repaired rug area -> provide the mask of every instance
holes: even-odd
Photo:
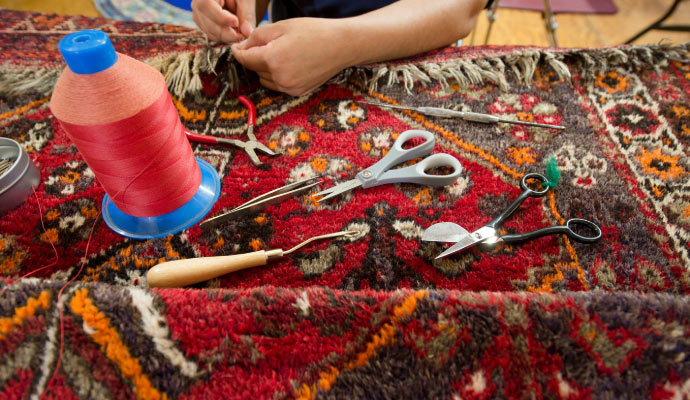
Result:
[[[296,98],[261,89],[255,76],[234,63],[226,47],[210,47],[199,33],[178,27],[5,11],[0,26],[0,133],[21,143],[42,172],[36,196],[44,212],[44,231],[35,197],[0,218],[0,393],[8,397],[147,398],[325,398],[656,397],[681,397],[690,390],[690,308],[686,295],[690,290],[690,189],[688,147],[690,140],[690,69],[687,46],[641,46],[604,49],[450,48],[406,60],[349,69],[310,96]],[[183,122],[191,131],[245,140],[246,110],[235,98],[244,93],[258,106],[257,138],[282,154],[257,170],[242,151],[194,143],[195,155],[211,163],[220,174],[224,190],[209,216],[217,215],[267,191],[309,176],[324,175],[343,182],[384,156],[399,133],[412,128],[434,132],[439,150],[456,156],[465,168],[456,184],[438,189],[402,183],[358,190],[322,206],[304,194],[205,234],[197,226],[163,239],[137,241],[118,236],[97,218],[104,192],[49,110],[49,95],[62,67],[56,41],[71,31],[88,28],[107,31],[117,50],[149,63],[163,72]],[[524,232],[581,217],[598,222],[605,236],[599,243],[584,246],[560,235],[484,252],[474,248],[449,259],[433,260],[447,245],[420,241],[424,229],[439,221],[457,222],[471,232],[491,220],[520,194],[519,179],[527,173],[541,172],[552,155],[563,173],[558,187],[545,198],[528,200],[504,226],[508,233]],[[144,278],[147,269],[164,260],[243,253],[268,248],[289,248],[310,236],[351,228],[366,233],[354,239],[318,242],[268,266],[238,272],[186,289],[148,290]],[[567,126],[564,132],[506,124],[486,125],[365,106],[356,99],[370,99],[397,104],[444,107]],[[79,273],[92,223],[97,223],[82,272]],[[76,276],[77,283],[67,286],[58,302],[60,287]],[[16,279],[40,267],[47,267],[26,280]]]

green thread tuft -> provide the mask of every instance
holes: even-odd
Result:
[[[557,186],[558,182],[560,179],[561,173],[558,168],[556,160],[554,156],[550,156],[552,157],[546,162],[546,175],[547,181],[543,183],[543,186],[547,186],[553,189]]]

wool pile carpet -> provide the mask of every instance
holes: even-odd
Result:
[[[0,23],[0,134],[20,142],[42,172],[36,194],[0,219],[0,398],[626,398],[681,398],[690,394],[690,161],[690,66],[687,46],[638,46],[601,49],[560,49],[489,47],[448,48],[404,60],[351,68],[309,96],[292,97],[261,88],[255,76],[234,62],[227,46],[209,45],[198,32],[181,27],[4,11]],[[258,105],[257,138],[282,154],[257,169],[243,152],[228,147],[193,144],[195,155],[211,163],[221,176],[222,192],[210,215],[217,215],[257,195],[302,178],[321,175],[340,183],[384,156],[401,131],[421,128],[436,135],[436,150],[454,155],[465,168],[457,182],[443,189],[398,183],[359,190],[321,206],[306,193],[204,233],[197,225],[170,237],[143,241],[127,239],[111,231],[98,215],[104,191],[50,111],[49,97],[63,65],[55,44],[68,32],[89,28],[107,31],[117,50],[148,63],[163,72],[183,123],[192,131],[245,140],[246,110],[236,97],[245,94]],[[487,251],[475,248],[444,259],[434,259],[448,245],[420,241],[424,229],[438,221],[456,222],[472,232],[495,217],[520,193],[519,180],[527,173],[542,172],[552,156],[561,171],[560,183],[544,198],[531,198],[504,224],[504,233],[519,233],[582,217],[599,223],[603,240],[587,246],[558,234]],[[260,249],[289,248],[310,236],[353,228],[363,233],[356,238],[316,242],[280,260],[183,289],[148,289],[144,273],[164,260],[244,253]],[[362,99],[417,106],[437,106],[565,126],[563,131],[504,124],[486,125],[364,105]]]

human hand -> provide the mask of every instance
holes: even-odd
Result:
[[[256,0],[193,0],[191,4],[193,11],[193,19],[196,25],[212,40],[230,43],[237,42],[244,39],[249,36],[256,26]]]
[[[306,94],[314,90],[343,69],[350,66],[353,59],[348,36],[344,32],[341,20],[331,20],[315,18],[293,18],[262,26],[253,31],[245,41],[232,45],[232,52],[237,61],[247,68],[257,72],[263,86],[295,96]]]

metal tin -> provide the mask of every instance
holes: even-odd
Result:
[[[41,178],[38,170],[22,147],[14,140],[7,138],[0,138],[0,158],[12,160],[13,162],[12,166],[0,176],[0,215],[22,204],[32,192],[32,186],[37,187]]]

